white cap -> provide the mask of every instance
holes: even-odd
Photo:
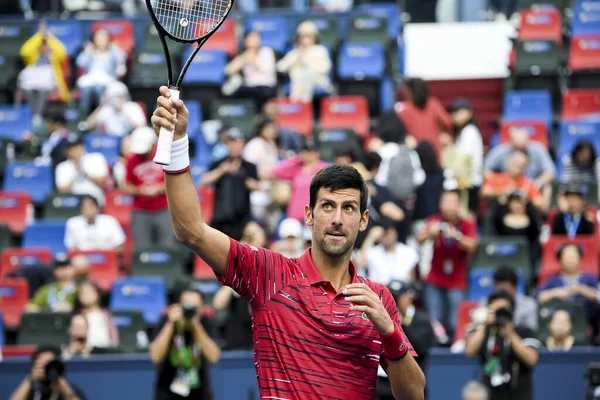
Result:
[[[155,133],[153,129],[149,127],[144,126],[136,128],[131,134],[129,142],[130,152],[134,154],[145,154],[149,153],[156,142],[157,138]]]
[[[300,35],[318,35],[319,31],[318,32],[318,28],[316,25],[313,21],[307,20],[308,21],[304,21],[298,25],[297,30],[297,34]]]
[[[123,83],[119,81],[114,81],[110,83],[106,87],[105,91],[105,95],[109,97],[127,97],[129,96],[129,92],[127,86]]]
[[[301,238],[303,229],[302,225],[298,220],[290,218],[286,218],[280,223],[278,231],[280,239],[283,239],[291,237],[297,238]]]

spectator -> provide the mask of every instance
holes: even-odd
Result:
[[[348,165],[352,166],[364,177],[368,175],[368,172],[365,167],[361,159],[362,152],[360,148],[356,148],[347,142],[341,142],[335,144],[332,150],[335,163],[341,165]]]
[[[486,387],[482,384],[476,381],[470,381],[463,387],[462,394],[462,400],[487,400],[489,399],[488,395],[488,391]]]
[[[396,103],[394,107],[395,111],[406,127],[408,134],[414,137],[419,141],[426,140],[430,141],[439,156],[441,148],[439,137],[440,133],[447,133],[451,131],[452,124],[452,120],[449,115],[439,101],[434,97],[430,95],[427,82],[419,78],[411,78],[404,82],[403,90],[406,97],[406,101]]]
[[[398,241],[398,235],[394,225],[390,222],[386,221],[383,226],[373,227],[369,232],[360,249],[360,255],[357,261],[357,267],[367,269],[369,279],[387,286],[393,281],[397,281],[407,283],[416,280],[416,268],[420,258],[414,249]]]
[[[51,311],[56,312],[71,312],[77,295],[77,285],[75,281],[75,270],[70,260],[66,256],[61,254],[54,260],[54,274],[56,278],[56,282],[47,284],[41,287],[27,305],[24,311],[28,312]]]
[[[540,255],[540,237],[542,222],[541,216],[537,209],[529,202],[522,191],[518,190],[509,194],[506,204],[497,206],[494,211],[493,218],[495,231],[498,236],[519,236],[527,238],[530,246],[531,265],[534,266]]]
[[[118,347],[119,341],[118,330],[112,319],[111,313],[106,309],[101,307],[101,294],[99,288],[93,283],[88,281],[80,284],[75,305],[76,312],[82,315],[86,321],[87,330],[83,336],[86,339],[84,343],[91,348],[99,348]]]
[[[305,251],[303,236],[303,226],[301,222],[292,218],[287,218],[280,222],[278,232],[279,240],[274,243],[271,247],[271,250],[278,252],[289,258],[299,258]]]
[[[514,300],[507,291],[495,291],[488,298],[488,306],[487,317],[484,323],[479,324],[471,334],[467,337],[465,351],[469,357],[478,357],[483,373],[483,383],[491,393],[490,400],[533,400],[533,388],[532,379],[533,369],[539,359],[539,352],[542,346],[540,342],[535,338],[535,334],[528,328],[516,325],[512,321],[512,315],[514,308]]]
[[[489,178],[493,173],[508,172],[510,167],[508,161],[512,156],[515,151],[520,151],[527,155],[527,163],[523,172],[524,176],[535,181],[535,185],[539,188],[541,188],[552,183],[556,175],[556,170],[555,165],[545,146],[537,142],[533,142],[529,140],[529,133],[524,129],[513,129],[510,135],[510,142],[496,146],[490,150],[485,159],[484,166],[484,177]]]
[[[110,33],[105,29],[98,29],[93,34],[91,42],[86,42],[82,51],[78,56],[76,60],[77,67],[83,70],[84,74],[78,78],[77,85],[81,93],[80,104],[80,108],[86,112],[89,112],[94,101],[98,101],[102,96],[107,85],[124,76],[126,71],[126,54],[116,45],[112,43]]]
[[[102,97],[101,104],[90,114],[85,122],[85,126],[86,130],[90,130],[104,132],[110,135],[119,136],[125,136],[130,134],[135,128],[147,125],[147,118],[139,104],[132,101],[127,87],[124,83],[117,81],[108,83]]]
[[[56,365],[60,360],[60,349],[53,346],[39,346],[33,353],[31,357],[31,369],[30,373],[15,390],[11,395],[10,400],[27,400],[31,399],[40,400],[85,400],[85,397],[77,387],[69,383],[65,377],[61,377],[55,382],[50,381],[46,373],[47,367],[50,363],[54,363],[55,368],[61,368]]]
[[[56,166],[55,175],[55,184],[59,193],[69,193],[79,195],[89,195],[97,199],[100,204],[104,204],[105,199],[103,190],[109,177],[109,168],[108,163],[104,156],[100,153],[87,153],[83,141],[81,137],[71,137],[67,145],[67,159]]]
[[[61,107],[55,107],[46,109],[44,116],[47,129],[50,133],[49,137],[42,144],[40,151],[40,155],[36,160],[37,162],[55,167],[60,163],[67,159],[67,149],[71,133],[66,127],[66,119],[64,113],[64,109]]]
[[[302,135],[295,131],[287,128],[278,127],[278,145],[280,152],[280,157],[290,157],[298,153],[302,150]],[[257,118],[259,118],[259,122],[263,119],[269,119],[273,121],[277,121],[280,114],[280,108],[278,104],[274,102],[267,102],[263,108],[263,114]]]
[[[432,144],[428,141],[421,141],[416,148],[416,152],[419,157],[420,164],[425,174],[425,178],[422,184],[417,187],[416,192],[416,198],[414,212],[415,228],[417,229],[421,226],[423,221],[431,216],[439,213],[439,203],[444,187],[445,176],[443,168],[439,164],[438,159]]]
[[[31,107],[35,125],[42,122],[42,116],[45,110],[49,95],[53,90],[58,89],[61,100],[65,103],[69,101],[70,95],[64,76],[63,66],[68,57],[66,49],[62,42],[47,29],[46,20],[40,20],[38,32],[26,41],[21,48],[20,54],[25,68],[20,72],[18,80],[18,87],[24,94],[27,102]]]
[[[211,159],[213,162],[221,160],[227,157],[228,153],[228,146],[227,146],[229,131],[233,130],[237,131],[237,128],[224,125],[221,125],[218,131],[218,136],[216,142],[213,146],[211,153]]]
[[[600,182],[600,160],[592,143],[586,140],[582,140],[577,143],[570,154],[563,156],[561,160],[563,173],[562,182],[569,183],[575,182],[580,183],[595,183]]]
[[[585,214],[586,198],[585,198],[587,190],[582,184],[576,183],[571,183],[563,187],[561,191],[564,197],[567,208],[563,211],[559,212],[552,220],[551,229],[553,235],[567,235],[571,240],[580,235],[593,235],[595,232],[595,226],[594,222],[587,218]]]
[[[92,196],[86,195],[81,200],[80,207],[81,215],[72,217],[68,220],[66,225],[64,242],[65,246],[69,251],[76,250],[82,251],[99,250],[109,250],[114,251],[119,254],[123,253],[126,237],[124,232],[118,221],[112,216],[100,213],[100,207],[97,200]]]
[[[130,144],[130,136],[126,136],[121,139],[119,155],[115,163],[112,167],[112,175],[114,186],[122,191],[125,185],[126,175],[126,170],[127,160],[131,157]]]
[[[304,218],[305,205],[309,203],[309,191],[310,183],[315,174],[327,164],[319,159],[320,155],[315,142],[312,138],[304,138],[303,149],[298,156],[283,161],[278,164],[273,171],[272,178],[291,182],[291,198],[288,205],[287,212],[287,216],[303,222]]]
[[[525,295],[518,292],[518,278],[514,268],[510,266],[500,266],[495,271],[493,276],[494,284],[494,291],[502,290],[508,292],[513,298],[515,303],[514,312],[514,322],[517,326],[521,326],[529,328],[534,332],[538,332],[538,307],[536,301],[531,297]]]
[[[211,224],[214,228],[223,232],[237,241],[242,237],[244,228],[251,219],[250,196],[251,192],[259,189],[258,173],[255,165],[242,159],[242,154],[245,142],[244,136],[236,129],[229,129],[227,138],[228,154],[226,158],[213,162],[209,169],[202,179],[202,186],[215,186],[215,207]]]
[[[203,299],[201,293],[192,289],[186,289],[179,295],[179,302],[170,306],[167,316],[160,321],[156,330],[157,334],[150,346],[150,356],[152,360],[158,367],[154,400],[181,400],[186,398],[205,399],[213,399],[210,379],[208,373],[208,363],[213,364],[219,361],[222,352],[206,331],[210,332],[209,320],[203,317]]]
[[[422,231],[418,234],[417,239],[420,245],[429,240],[434,240],[434,245],[431,265],[431,269],[426,279],[425,296],[428,314],[445,325],[448,331],[452,332],[456,325],[458,308],[460,304],[464,299],[467,282],[467,267],[470,255],[475,249],[477,245],[477,228],[475,222],[468,218],[464,218],[459,214],[460,204],[460,195],[458,191],[449,190],[443,193],[440,202],[440,214],[428,218]]]
[[[133,209],[131,223],[131,229],[136,249],[145,249],[153,247],[169,247],[174,245],[174,235],[172,230],[165,191],[165,182],[162,167],[152,161],[156,139],[156,135],[153,129],[148,127],[138,127],[131,133],[130,144],[131,157],[127,161],[124,191],[133,195]]]
[[[277,82],[276,69],[276,61],[274,51],[269,47],[265,46],[261,46],[261,38],[259,32],[253,31],[246,34],[244,41],[244,51],[233,59],[226,67],[225,72],[229,79],[223,88],[223,93],[228,96],[230,95],[236,98],[250,98],[256,101],[258,110],[262,109],[264,103],[269,99],[275,96]]]
[[[74,357],[88,358],[93,353],[97,353],[96,349],[88,343],[89,325],[85,317],[80,314],[74,314],[70,320],[68,331],[70,342],[62,347],[62,358],[68,360]]]
[[[546,348],[550,351],[567,351],[571,349],[575,343],[575,339],[572,334],[572,321],[571,316],[567,310],[561,309],[557,309],[552,315],[549,324],[550,335],[546,341]]]
[[[503,205],[507,204],[509,195],[517,190],[521,190],[524,194],[535,207],[542,211],[547,210],[547,203],[535,182],[524,175],[528,160],[528,154],[521,150],[514,150],[506,161],[506,172],[488,174],[481,191],[481,195],[484,199],[495,200],[498,204]]]
[[[333,90],[329,74],[332,68],[332,64],[329,52],[324,46],[319,44],[319,34],[317,26],[311,21],[304,21],[297,26],[297,36],[294,49],[290,50],[277,64],[278,71],[289,74],[290,78],[290,100],[298,102],[311,102],[315,89],[320,89],[330,94]]]
[[[71,264],[74,269],[74,278],[77,283],[79,283],[87,280],[88,275],[90,266],[88,258],[82,254],[78,254],[71,258]]]

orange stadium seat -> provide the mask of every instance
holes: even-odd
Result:
[[[558,43],[562,43],[562,35],[561,16],[559,11],[554,8],[536,8],[534,9],[525,9],[520,12],[521,18],[521,24],[518,35],[519,41],[536,40],[553,40]]]
[[[111,38],[128,56],[131,55],[135,45],[135,38],[133,25],[131,21],[123,20],[105,20],[94,22],[91,27],[91,32],[93,33],[97,30],[102,28],[107,30],[110,34]]]
[[[362,96],[332,96],[323,99],[321,105],[321,114],[320,125],[321,129],[325,129],[329,130],[336,129],[349,129],[353,130],[360,136],[364,138],[368,136],[370,131],[369,116],[369,110],[366,98]]]
[[[278,116],[277,123],[279,127],[295,131],[307,137],[312,136],[314,124],[314,117],[313,108],[311,103],[299,103],[293,102],[288,98],[277,98],[270,101],[278,106]]]
[[[561,117],[565,120],[575,120],[593,114],[600,114],[600,89],[573,89],[564,93],[563,97]]]
[[[50,264],[52,261],[52,254],[50,250],[41,248],[37,249],[30,249],[18,248],[6,248],[2,250],[0,266],[0,279],[4,278],[9,273],[22,267],[25,267],[30,265],[45,264]]]
[[[203,46],[203,50],[208,49],[225,51],[231,59],[238,54],[238,47],[236,31],[236,25],[234,21],[230,19],[226,19],[220,27]]]
[[[548,136],[546,123],[541,121],[502,121],[500,127],[500,142],[505,143],[509,141],[511,132],[516,129],[524,129],[528,131],[530,138],[530,140],[538,142],[548,147]]]
[[[584,253],[581,265],[582,272],[590,273],[597,277],[599,274],[598,265],[599,247],[596,235],[583,236],[579,236],[572,240],[565,236],[553,235],[543,247],[541,265],[539,275],[539,285],[541,285],[551,276],[555,274],[560,273],[561,269],[560,263],[557,259],[557,252],[560,247],[567,243],[576,243],[583,247]]]
[[[106,202],[104,210],[105,214],[115,217],[123,227],[128,227],[131,221],[132,203],[133,199],[132,196],[123,192],[114,190],[116,191],[110,191],[106,193]]]
[[[9,229],[13,232],[18,233],[23,233],[27,220],[28,207],[31,207],[31,199],[29,193],[25,192],[20,192],[2,191],[0,194],[0,224],[8,225]]]
[[[458,311],[457,325],[455,331],[454,343],[455,342],[466,338],[467,334],[467,330],[468,326],[471,321],[471,314],[474,309],[479,305],[479,301],[465,301],[460,304]]]
[[[215,197],[215,193],[213,188],[207,187],[199,187],[197,191],[202,209],[202,213],[203,219],[206,223],[210,223],[212,219],[214,211]]]
[[[0,280],[0,313],[2,314],[5,325],[14,328],[18,327],[20,325],[21,317],[25,307],[29,300],[29,290],[27,280],[23,278],[12,278],[8,279]]]
[[[88,276],[89,279],[94,282],[103,290],[110,290],[114,281],[119,277],[119,265],[118,254],[113,251],[107,251],[96,250],[92,251],[73,251],[69,252],[69,256],[72,257],[79,255],[85,255],[90,265]]]
[[[572,38],[568,62],[568,66],[571,71],[596,70],[600,70],[600,35],[594,35],[592,36],[583,36]]]

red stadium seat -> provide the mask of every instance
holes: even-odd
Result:
[[[233,19],[226,19],[220,27],[203,46],[203,49],[209,49],[225,51],[231,59],[238,54],[238,47],[236,29],[236,25]]]
[[[539,280],[538,284],[541,285],[551,276],[561,272],[561,267],[557,257],[557,252],[560,247],[567,243],[577,243],[583,247],[584,253],[581,264],[581,272],[586,272],[598,277],[599,273],[598,266],[599,247],[596,235],[584,236],[579,236],[572,240],[565,236],[553,235],[543,247],[542,258],[539,276]]]
[[[600,113],[600,89],[572,89],[564,93],[563,98],[561,115],[564,120],[574,120],[579,119],[588,115]]]
[[[195,257],[193,273],[194,278],[201,279],[209,278],[210,279],[214,279],[215,275],[211,267],[203,260],[200,257],[196,256]]]
[[[0,192],[0,224],[7,225],[12,232],[19,233],[23,233],[27,221],[28,209],[32,207],[29,193],[23,192]]]
[[[455,331],[454,343],[455,342],[466,338],[467,334],[467,328],[471,321],[471,314],[474,309],[479,305],[479,301],[465,301],[460,304],[458,311],[457,325]]]
[[[131,221],[132,205],[133,197],[130,195],[120,191],[110,191],[106,193],[106,202],[104,210],[105,214],[115,217],[124,228],[129,226]]]
[[[2,250],[0,266],[0,279],[4,278],[9,273],[22,267],[30,265],[45,264],[50,264],[53,258],[50,249],[35,249],[13,248],[6,248]]]
[[[273,103],[278,107],[278,116],[277,123],[279,127],[289,129],[298,132],[304,136],[309,137],[313,135],[314,117],[312,103],[297,103],[293,102],[287,98],[278,98],[270,101]]]
[[[542,121],[509,121],[511,122],[502,121],[500,127],[500,142],[505,143],[509,141],[511,132],[516,129],[525,129],[529,134],[531,140],[538,142],[548,147],[548,136],[546,123]]]
[[[0,347],[0,352],[3,358],[20,357],[27,357],[31,356],[38,346],[35,345],[11,345],[7,346]]]
[[[581,36],[573,38],[571,42],[568,64],[569,69],[572,71],[595,70],[600,70],[600,35],[596,35],[592,36]]]
[[[368,137],[370,130],[368,105],[366,98],[362,96],[332,96],[323,99],[321,105],[321,112],[320,127],[325,130],[338,129],[349,129],[354,130],[360,137]]]
[[[11,278],[9,279],[0,280],[0,312],[2,314],[5,325],[14,328],[18,327],[20,324],[22,313],[29,300],[29,291],[27,279],[22,278]]]
[[[94,22],[91,27],[91,32],[93,33],[102,28],[107,30],[110,34],[112,41],[116,44],[129,56],[132,52],[135,46],[135,38],[133,25],[131,21],[123,20],[105,20]]]
[[[88,278],[93,281],[103,290],[109,291],[112,287],[114,280],[119,277],[119,265],[118,254],[113,251],[104,251],[98,250],[96,251],[73,251],[69,252],[69,256],[72,257],[79,255],[84,255],[88,260],[90,267],[88,274]]]
[[[521,18],[521,23],[518,35],[518,41],[541,40],[552,40],[562,44],[562,37],[561,16],[559,11],[554,8],[536,8],[534,9],[525,9],[520,12]]]
[[[214,211],[215,197],[215,193],[213,188],[207,187],[199,187],[197,191],[202,209],[202,213],[203,219],[206,223],[210,223],[212,219]]]

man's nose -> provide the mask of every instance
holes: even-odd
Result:
[[[338,208],[334,214],[332,221],[332,225],[341,225],[343,224],[342,219],[342,209],[340,208]]]

